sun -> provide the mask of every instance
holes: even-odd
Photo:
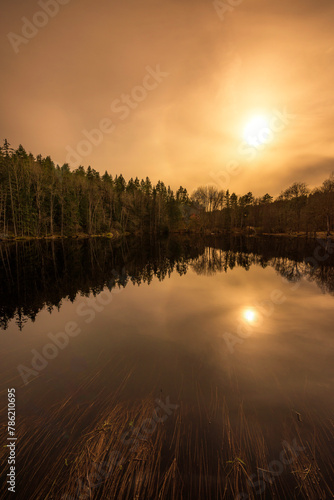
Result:
[[[246,125],[244,129],[243,136],[246,142],[251,146],[255,147],[264,144],[268,142],[268,138],[271,134],[270,126],[269,121],[264,115],[257,115],[252,117]]]
[[[255,310],[251,308],[250,308],[243,310],[243,316],[244,320],[245,320],[249,323],[254,323],[252,322],[256,321],[257,315]]]

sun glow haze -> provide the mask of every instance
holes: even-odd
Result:
[[[48,156],[60,166],[68,162],[71,169],[89,165],[102,175],[107,171],[113,176],[122,174],[125,179],[149,177],[154,184],[161,180],[175,191],[182,185],[190,194],[200,186],[214,183],[219,188],[241,196],[250,191],[258,198],[267,192],[275,197],[294,182],[306,182],[312,188],[320,185],[333,169],[334,147],[332,128],[334,116],[334,53],[333,30],[334,0],[297,0],[233,2],[234,8],[225,9],[224,2],[203,2],[179,1],[153,2],[101,0],[98,10],[93,2],[63,2],[56,17],[30,38],[23,36],[27,20],[31,23],[40,6],[36,0],[18,0],[6,3],[6,13],[0,18],[2,73],[7,77],[2,79],[0,133],[2,141],[6,137],[14,149],[21,145],[34,155]],[[100,126],[109,119],[115,128],[101,134]],[[229,169],[233,162],[241,167],[237,174],[230,175]],[[256,149],[256,160],[249,164],[249,148]],[[147,71],[147,66],[158,77],[155,81]],[[68,150],[78,153],[77,163]],[[283,117],[283,121],[273,115],[276,110]],[[10,42],[9,31],[16,40]],[[17,43],[19,54],[13,52]],[[145,81],[151,90],[143,88]],[[81,28],[87,23],[89,30]],[[223,24],[220,17],[225,12]]]
[[[254,323],[255,320],[256,322],[257,315],[255,310],[251,308],[248,308],[243,311],[243,315],[244,321],[245,319],[247,323]]]
[[[252,117],[246,125],[244,129],[243,136],[246,142],[251,146],[257,146],[265,143],[267,137],[266,132],[270,129],[269,120],[263,115],[257,115]]]

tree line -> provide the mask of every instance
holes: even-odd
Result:
[[[68,236],[83,233],[91,235],[111,232],[115,230],[123,233],[140,231],[153,233],[166,232],[177,227],[182,218],[181,208],[187,206],[190,202],[187,191],[181,187],[175,193],[160,180],[154,187],[148,177],[139,181],[137,177],[126,182],[122,175],[111,176],[107,171],[103,176],[89,166],[86,170],[82,165],[72,172],[68,164],[55,165],[49,156],[44,158],[40,154],[35,158],[31,153],[27,153],[21,144],[15,151],[6,139],[0,150],[0,233],[12,234],[16,237],[25,236],[42,236],[53,235]]]
[[[201,223],[212,230],[222,229],[228,231],[240,230],[261,233],[294,233],[303,232],[310,234],[321,231],[333,232],[334,216],[334,174],[327,178],[321,186],[310,190],[305,183],[296,182],[286,189],[275,199],[268,193],[261,197],[254,197],[251,191],[242,196],[226,191],[219,190],[212,186],[199,187],[194,193],[191,198],[203,208]]]
[[[125,180],[122,174],[113,176],[106,171],[103,175],[92,168],[80,166],[75,170],[71,170],[68,164],[55,165],[50,157],[34,156],[20,145],[15,151],[6,139],[0,149],[0,234],[18,237],[70,236],[82,234],[94,235],[110,233],[146,233],[155,234],[173,232],[235,232],[281,233],[298,232],[313,233],[319,231],[332,231],[334,222],[334,178],[333,174],[318,188],[310,190],[305,183],[294,183],[274,199],[269,193],[257,198],[250,192],[240,196],[227,190],[220,190],[213,186],[198,187],[191,196],[182,186],[175,192],[161,181],[154,186],[149,178]]]

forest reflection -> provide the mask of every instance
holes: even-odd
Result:
[[[106,288],[125,287],[129,284],[139,285],[143,283],[150,284],[155,277],[161,282],[173,273],[177,273],[182,276],[191,270],[200,275],[212,275],[216,273],[229,272],[238,266],[248,270],[253,266],[272,267],[279,274],[290,282],[296,282],[304,278],[317,284],[323,292],[334,294],[334,261],[330,242],[318,242],[313,240],[277,238],[273,237],[261,238],[249,238],[235,237],[222,239],[210,237],[197,238],[185,237],[175,237],[166,239],[146,240],[127,238],[116,242],[101,238],[82,240],[42,240],[0,244],[0,274],[1,280],[0,303],[0,328],[5,330],[12,319],[21,330],[28,320],[34,321],[38,313],[45,308],[51,313],[54,308],[60,309],[64,299],[75,300],[78,294],[82,296],[97,295]]]

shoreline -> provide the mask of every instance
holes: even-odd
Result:
[[[332,238],[332,235],[327,233],[326,231],[318,231],[310,233],[303,232],[297,233],[265,233],[234,231],[227,232],[215,231],[194,231],[181,230],[177,231],[172,231],[166,235],[193,236],[208,236],[225,237],[229,236],[254,237],[278,237],[307,239],[311,240]],[[154,234],[156,233],[120,233],[116,231],[112,232],[99,234],[85,234],[85,233],[63,236],[59,235],[37,236],[14,236],[0,237],[0,243],[7,242],[32,241],[42,241],[46,240],[50,241],[61,240],[78,240],[96,238],[102,238],[114,240],[129,236],[153,236],[165,236],[160,233]]]
[[[30,241],[42,241],[46,240],[50,241],[61,240],[76,240],[96,238],[106,238],[111,240],[115,240],[120,238],[124,236],[127,236],[131,233],[120,233],[116,232],[114,233],[92,234],[93,235],[85,234],[77,234],[66,236],[57,235],[41,236],[18,236],[0,237],[0,242],[7,242]]]

